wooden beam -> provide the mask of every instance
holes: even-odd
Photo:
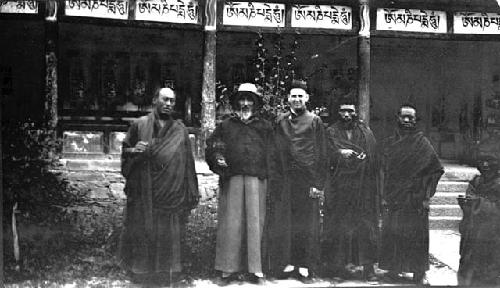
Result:
[[[368,125],[370,120],[370,13],[369,0],[359,0],[360,8],[360,26],[358,42],[358,93],[358,103],[360,118],[362,120]]]
[[[0,214],[0,223],[2,223],[2,229],[0,229],[0,252],[2,256],[0,260],[0,287],[4,287],[4,260],[3,261],[4,249],[3,242],[4,238],[3,231],[3,210],[2,208],[2,212]],[[0,161],[0,204],[3,208],[3,169],[2,164],[3,161]],[[2,122],[4,121],[0,121],[0,159],[3,159],[2,148],[2,144],[3,140],[2,135]],[[4,98],[2,94],[2,91],[0,91],[0,107],[4,107],[2,102]],[[2,113],[1,111],[4,109],[0,109],[0,115],[0,119],[2,119]]]
[[[224,32],[232,32],[255,33],[270,33],[293,34],[316,35],[338,35],[345,36],[356,35],[356,27],[354,22],[353,25],[353,29],[349,30],[326,29],[318,28],[303,28],[285,27],[281,28],[267,27],[238,26],[222,26],[219,31]]]
[[[205,141],[214,130],[215,129],[216,111],[216,39],[216,0],[207,0],[205,7],[205,25],[204,40],[203,63],[202,101],[201,122],[201,135],[198,135],[197,140],[197,150],[194,154],[203,159],[204,159]]]
[[[57,20],[58,0],[48,0],[45,4],[45,80],[45,97],[44,101],[45,111],[44,110],[45,120],[49,128],[55,129],[57,125],[58,115],[57,103],[58,97],[57,72],[57,65],[58,59],[57,55],[58,43],[58,25]]]
[[[446,33],[448,34],[428,33],[413,32],[397,31],[383,31],[380,30],[376,31],[371,31],[371,38],[391,38],[414,39],[421,39],[438,40],[461,41],[479,41],[496,42],[500,41],[500,35],[488,34],[454,34]]]

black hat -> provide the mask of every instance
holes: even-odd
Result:
[[[303,80],[297,79],[293,79],[291,85],[291,89],[297,88],[304,89],[302,90],[307,91],[307,82]]]

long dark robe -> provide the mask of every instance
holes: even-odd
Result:
[[[466,198],[462,199],[459,203],[463,211],[463,218],[460,224],[459,228],[461,235],[460,252],[461,258],[458,273],[458,285],[500,285],[500,177],[497,177],[485,182],[481,177],[470,183],[475,190],[473,194]]]
[[[380,268],[397,272],[404,272],[423,273],[429,269],[428,257],[429,241],[429,231],[428,208],[424,205],[435,193],[437,184],[444,171],[435,151],[431,144],[422,132],[415,131],[408,134],[399,134],[398,130],[394,136],[385,140],[383,146],[383,197],[387,203],[388,210],[384,214],[382,233],[381,259],[379,264]]]
[[[153,112],[146,116],[142,117],[132,124],[123,143],[122,166],[122,173],[126,179],[125,191],[127,198],[126,213],[119,254],[119,258],[125,269],[137,274],[147,273],[176,272],[181,272],[181,240],[184,229],[184,225],[190,210],[194,208],[198,202],[199,196],[197,181],[189,135],[184,125],[180,121],[168,120],[164,127],[160,127],[155,115]],[[149,143],[147,150],[142,153],[127,152],[129,148],[134,147],[138,141],[144,141]]]
[[[268,252],[267,263],[271,273],[281,271],[287,264],[314,269],[319,265],[319,199],[309,197],[311,186],[323,190],[327,165],[325,129],[319,117],[307,111],[299,116],[293,116],[289,114],[282,115],[278,120],[278,124],[276,128],[276,152],[273,156],[270,176],[269,201],[269,209],[266,226],[268,241]]]
[[[375,153],[376,149],[376,140],[371,130],[363,122],[355,122],[351,130],[353,136],[349,139],[342,123],[336,123],[327,128],[328,144],[328,149],[330,160],[330,171],[325,191],[325,225],[324,244],[325,250],[322,254],[333,267],[339,269],[350,263],[357,265],[362,265],[376,262],[377,253],[378,221],[378,215],[377,211],[379,198],[377,194],[376,177],[378,172]],[[367,156],[363,161],[353,157],[346,160],[340,153],[339,149],[351,149],[359,153],[364,152]]]

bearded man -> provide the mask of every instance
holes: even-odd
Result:
[[[260,95],[255,84],[245,83],[239,86],[238,91],[232,100],[235,113],[221,123],[207,141],[206,160],[212,170],[220,175],[221,191],[219,196],[217,240],[216,249],[215,269],[222,272],[222,281],[226,283],[236,279],[236,272],[250,272],[250,282],[259,283],[263,281],[262,257],[261,243],[266,213],[267,180],[269,172],[269,158],[273,143],[273,131],[270,122],[261,118],[255,113],[260,103]],[[246,247],[246,251],[242,251],[242,247]]]
[[[324,254],[334,269],[334,274],[339,273],[341,277],[349,276],[350,268],[362,265],[365,278],[370,281],[377,280],[373,265],[377,259],[377,247],[378,201],[376,185],[377,168],[375,151],[376,147],[376,140],[370,128],[357,117],[356,108],[352,102],[345,102],[339,106],[338,113],[341,119],[327,128],[328,146],[330,161],[330,171],[325,192],[326,207],[325,212],[325,239],[326,243]]]
[[[458,284],[466,286],[496,286],[500,285],[500,180],[498,155],[490,154],[491,155],[480,155],[477,167],[481,174],[480,176],[476,176],[470,183],[468,188],[466,197],[459,197],[459,204],[463,211],[463,218],[460,224],[459,229],[461,235],[460,252],[461,258],[458,273]]]
[[[277,152],[275,156],[276,165],[273,173],[271,201],[271,214],[269,228],[270,247],[269,252],[271,265],[271,269],[282,278],[294,277],[301,281],[308,283],[313,281],[313,270],[317,268],[319,259],[319,190],[323,189],[326,176],[327,163],[325,129],[320,118],[307,110],[306,103],[310,100],[304,82],[294,82],[288,96],[290,111],[277,118],[276,142]]]
[[[153,101],[153,112],[136,120],[131,126],[123,142],[122,165],[122,173],[126,179],[125,191],[127,198],[126,216],[121,240],[120,259],[124,267],[136,281],[169,282],[172,278],[172,274],[181,272],[181,243],[186,221],[190,211],[197,205],[199,198],[197,179],[188,131],[181,121],[172,119],[176,97],[175,92],[169,88],[161,88],[156,91]]]
[[[382,241],[381,256],[379,267],[385,270],[389,270],[389,277],[397,279],[402,272],[412,272],[414,281],[420,284],[426,284],[425,272],[429,269],[429,221],[428,217],[429,211],[429,200],[435,193],[438,182],[444,171],[436,153],[430,142],[421,132],[416,129],[416,108],[410,104],[401,105],[397,118],[398,126],[394,135],[383,142],[383,170],[382,174],[383,184],[382,198],[385,209],[382,232]]]

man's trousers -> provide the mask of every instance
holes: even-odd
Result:
[[[251,273],[262,273],[261,252],[261,243],[263,230],[265,221],[267,180],[262,180],[252,176],[236,175],[224,181],[219,199],[218,214],[218,224],[215,265],[215,269],[224,272],[235,272],[246,270]],[[246,251],[242,251],[242,247],[246,247]]]

